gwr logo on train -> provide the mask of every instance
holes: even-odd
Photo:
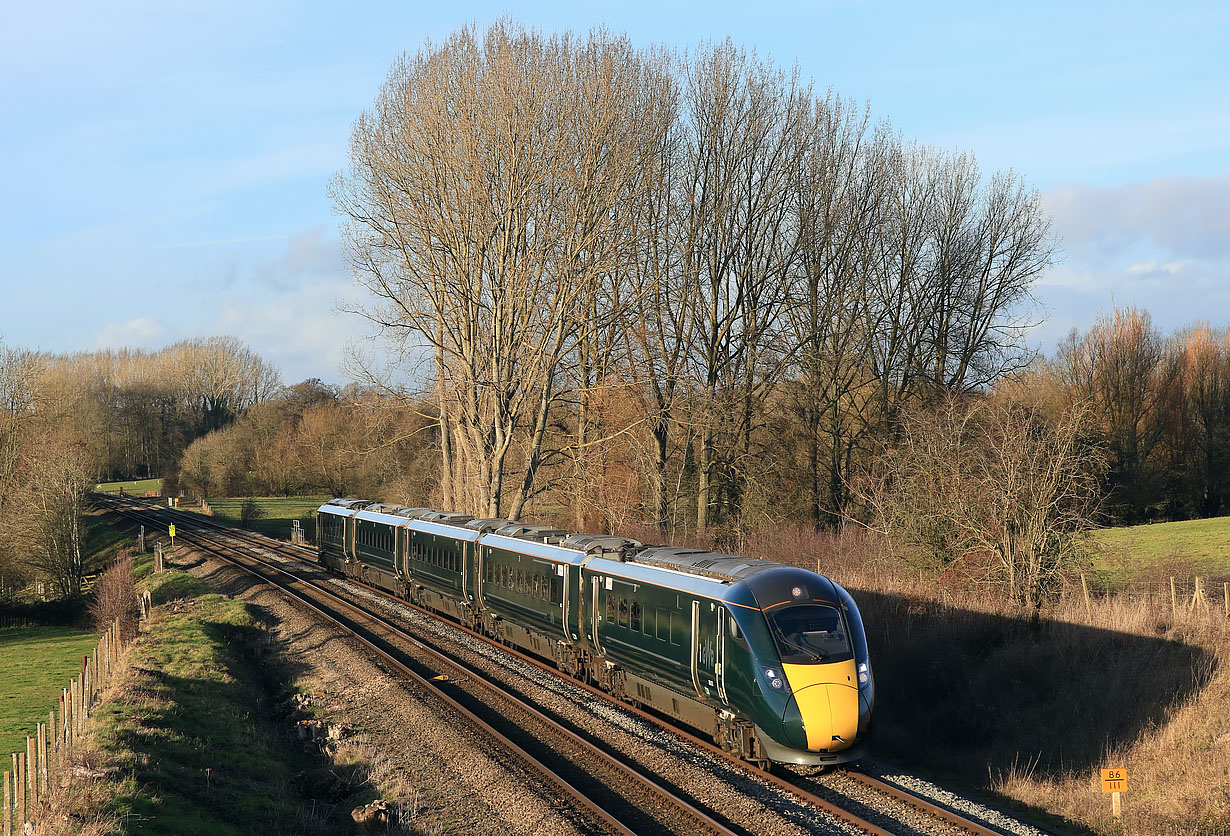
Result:
[[[849,593],[830,579],[789,564],[684,548],[652,546],[618,536],[572,533],[545,526],[353,499],[334,499],[317,509],[318,557],[325,567],[380,587],[554,663],[567,674],[597,684],[619,698],[654,709],[713,736],[721,747],[758,763],[836,764],[860,758],[872,718],[874,683],[861,616]]]

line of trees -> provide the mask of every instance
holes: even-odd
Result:
[[[425,462],[434,446],[430,419],[397,401],[352,387],[344,392],[313,379],[286,388],[247,410],[237,421],[194,441],[183,453],[179,476],[181,484],[205,497],[321,494],[378,497],[414,505],[426,504],[436,483],[434,462]]]
[[[518,516],[530,505],[570,508],[578,523],[595,508],[615,508],[611,485],[641,485],[640,508],[661,530],[735,528],[769,513],[833,525],[850,511],[852,476],[912,408],[951,393],[982,389],[1029,360],[1023,341],[1033,280],[1054,259],[1054,245],[1036,193],[1010,172],[984,177],[972,156],[909,144],[859,106],[725,42],[683,56],[660,48],[639,49],[607,31],[547,37],[504,20],[482,33],[470,27],[395,64],[375,104],[355,125],[347,168],[332,184],[352,268],[371,299],[356,310],[374,323],[397,359],[423,367],[438,428],[442,503],[478,514]],[[393,378],[366,363],[367,382],[392,390]]]
[[[86,352],[63,356],[21,350],[0,344],[0,598],[7,598],[35,578],[44,581],[59,597],[76,597],[85,568],[83,554],[85,496],[99,480],[111,477],[126,479],[165,475],[173,481],[185,448],[194,439],[226,425],[282,388],[276,368],[233,337],[216,337],[181,342],[155,353],[133,350]]]
[[[1084,334],[1073,331],[1060,346],[1054,361],[1038,368],[1041,385],[1062,392],[1062,404],[1087,404],[1098,419],[1093,433],[1107,445],[1109,465],[1104,484],[1107,514],[1119,523],[1212,516],[1230,511],[1230,331],[1199,322],[1166,337],[1152,324],[1149,312],[1131,308],[1117,308],[1102,317]]]

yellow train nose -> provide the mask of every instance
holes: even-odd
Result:
[[[859,706],[855,662],[850,660],[833,664],[783,665],[783,669],[792,691],[803,723],[808,749],[812,751],[839,751],[853,744],[858,728]]]

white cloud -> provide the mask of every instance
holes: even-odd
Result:
[[[1124,272],[1130,275],[1154,276],[1165,275],[1174,276],[1184,269],[1185,262],[1177,262],[1159,263],[1155,258],[1142,262],[1138,262],[1127,267]]]
[[[1069,253],[1085,258],[1116,260],[1128,252],[1142,248],[1154,250],[1170,261],[1186,259],[1230,260],[1230,172],[1208,177],[1168,177],[1110,188],[1072,185],[1049,191],[1044,196],[1045,207],[1053,216],[1055,227]]]
[[[96,332],[93,342],[96,348],[116,348],[136,346],[145,347],[153,347],[166,335],[166,329],[163,324],[148,316],[142,316],[122,323],[109,323]]]
[[[243,292],[229,293],[220,298],[220,306],[208,332],[234,335],[280,367],[285,383],[294,383],[309,377],[317,377],[330,381],[340,381],[343,376],[341,370],[347,344],[366,333],[366,323],[357,316],[337,313],[335,307],[339,301],[354,298],[359,291],[343,276],[332,276],[303,282],[281,290],[275,300],[254,304]]]

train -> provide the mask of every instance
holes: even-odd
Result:
[[[648,545],[627,537],[567,532],[553,527],[340,497],[319,506],[316,515],[317,558],[325,568],[373,585],[554,664],[562,671],[637,706],[646,707],[709,735],[725,750],[768,769],[775,763],[820,766],[852,762],[863,756],[874,706],[874,682],[861,614],[849,593],[829,578],[793,565],[695,549]]]

